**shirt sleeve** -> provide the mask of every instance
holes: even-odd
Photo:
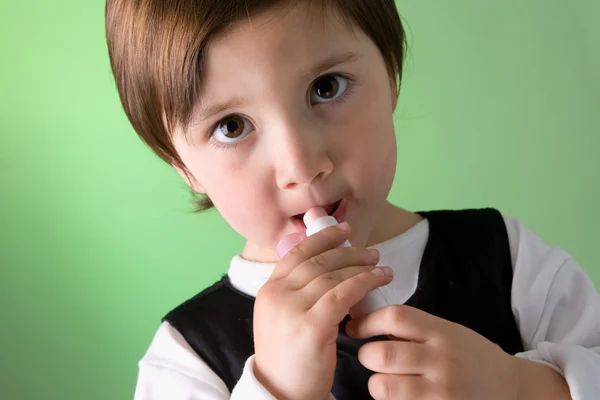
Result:
[[[545,365],[562,375],[568,383],[573,400],[588,400],[597,399],[600,392],[600,296],[592,281],[567,252],[547,244],[517,220],[505,216],[514,271],[512,291],[512,309],[520,331],[525,351],[516,355]]]
[[[246,362],[243,374],[232,393],[230,394],[225,384],[212,370],[193,350],[178,331],[165,321],[159,328],[147,352],[139,363],[139,371],[134,400],[223,400],[227,399],[238,400],[254,399],[259,400],[276,400],[256,379],[253,372],[253,356]]]

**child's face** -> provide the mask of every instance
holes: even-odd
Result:
[[[352,31],[333,16],[321,20],[313,18],[304,10],[294,9],[288,13],[272,11],[235,24],[229,31],[212,42],[207,51],[201,100],[187,133],[176,131],[174,138],[175,147],[189,171],[195,178],[194,189],[206,193],[229,224],[248,241],[245,252],[249,258],[260,260],[276,260],[274,249],[281,237],[299,229],[294,217],[317,205],[327,205],[343,199],[347,202],[346,219],[353,228],[351,240],[356,245],[365,245],[375,230],[381,229],[381,216],[393,179],[396,163],[396,146],[392,115],[395,102],[395,89],[378,48],[361,30]]]

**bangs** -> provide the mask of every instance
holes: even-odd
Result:
[[[399,91],[405,47],[405,35],[394,0],[306,0],[302,2],[269,0],[106,0],[106,31],[110,62],[123,108],[132,126],[145,143],[164,161],[182,170],[187,171],[172,143],[172,136],[176,127],[187,128],[202,94],[204,64],[207,50],[211,42],[238,22],[246,20],[252,25],[252,18],[261,13],[274,10],[286,13],[303,6],[310,15],[311,24],[330,23],[332,17],[354,30],[359,29],[373,41],[382,55],[390,75]],[[275,17],[267,23],[276,23],[278,19],[275,12]]]

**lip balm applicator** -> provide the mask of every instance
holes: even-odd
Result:
[[[305,213],[303,220],[307,228],[306,235],[310,236],[328,227],[338,225],[337,220],[332,216],[328,215],[326,211],[320,207],[314,207]],[[388,305],[379,287],[367,294],[361,301],[352,308],[351,317],[356,318],[363,315]],[[351,247],[351,244],[346,240],[340,247]]]

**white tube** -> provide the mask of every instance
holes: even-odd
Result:
[[[352,308],[351,317],[354,318],[364,315],[377,309],[388,305],[381,291],[381,287],[376,289],[367,294],[361,301]],[[314,219],[305,218],[305,224],[307,228],[306,233],[307,236],[311,236],[320,231],[328,227],[334,226],[338,224],[334,217],[328,215]],[[340,247],[351,247],[351,244],[346,240]]]

